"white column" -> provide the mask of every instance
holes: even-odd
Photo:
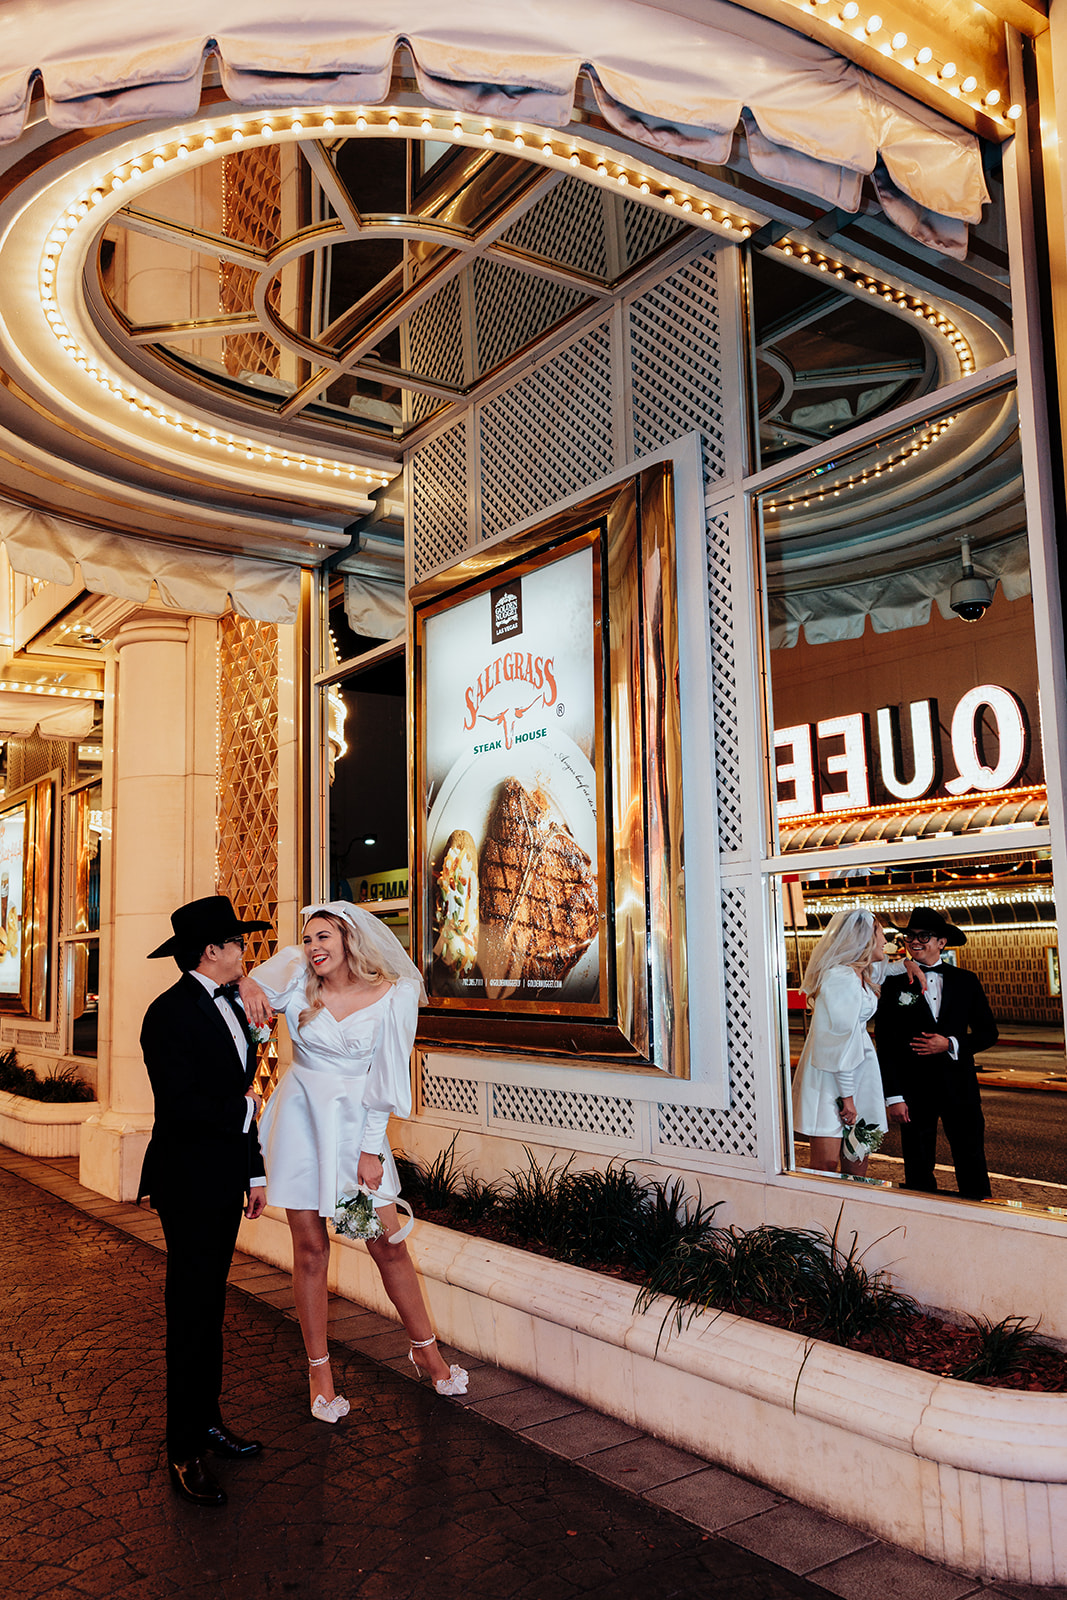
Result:
[[[98,1095],[106,1109],[84,1126],[79,1175],[85,1185],[120,1200],[133,1199],[152,1122],[152,1096],[139,1045],[140,1024],[150,1000],[176,980],[177,970],[170,957],[149,962],[146,955],[170,935],[170,913],[182,903],[214,890],[215,624],[165,613],[143,611],[122,626],[114,641],[118,652],[112,825],[110,958],[108,965],[109,1052],[101,1061]]]

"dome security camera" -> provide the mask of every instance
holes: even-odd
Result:
[[[953,585],[950,592],[950,608],[962,621],[973,622],[980,620],[993,601],[993,583],[986,579],[975,575],[970,556],[970,545],[968,539],[961,539],[962,575]]]

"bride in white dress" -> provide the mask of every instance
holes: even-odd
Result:
[[[354,1196],[360,1186],[369,1191],[384,1233],[366,1244],[411,1341],[410,1360],[444,1394],[465,1394],[468,1373],[441,1357],[397,1214],[398,1174],[385,1135],[390,1114],[411,1115],[410,1058],[423,986],[421,976],[392,932],[364,908],[340,901],[304,908],[303,946],[284,948],[241,982],[241,1000],[253,1022],[264,1020],[270,1007],[285,1015],[294,1055],[259,1122],[266,1167],[268,1204],[285,1207],[292,1236],[294,1298],[308,1357],[312,1415],[331,1424],[349,1412],[349,1402],[334,1390],[327,1344],[327,1269],[331,1247],[325,1219],[334,1217],[340,1195]]]
[[[801,986],[814,1010],[793,1083],[794,1130],[810,1139],[812,1169],[865,1176],[867,1157],[856,1163],[842,1158],[842,1130],[862,1120],[886,1131],[885,1104],[877,1056],[867,1026],[875,1011],[882,981],[888,971],[913,970],[909,962],[890,966],[885,960],[885,932],[871,911],[857,910],[836,912],[818,942],[804,972]]]

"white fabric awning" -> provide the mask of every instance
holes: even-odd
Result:
[[[572,119],[578,74],[587,73],[603,117],[619,132],[651,148],[716,164],[726,162],[739,124],[747,133],[749,156],[758,172],[855,211],[864,175],[871,175],[886,210],[902,228],[925,242],[960,256],[966,248],[966,224],[978,221],[987,195],[976,137],[816,42],[725,0],[703,0],[700,21],[632,0],[449,0],[310,0],[296,8],[286,0],[187,0],[179,7],[151,7],[134,0],[5,0],[0,12],[0,141],[20,137],[34,77],[40,74],[49,118],[60,129],[193,114],[199,104],[204,61],[216,54],[225,92],[238,103],[259,108],[299,104],[374,105],[388,95],[394,53],[402,43],[411,49],[420,91],[431,105],[562,128]]]
[[[92,701],[64,699],[47,695],[0,689],[0,738],[29,736],[39,731],[43,738],[87,738],[94,724],[95,706]]]
[[[935,602],[943,618],[951,619],[950,590],[961,574],[959,555],[928,565],[841,585],[773,593],[769,597],[769,637],[772,650],[796,646],[801,628],[809,645],[861,638],[868,623],[876,635],[926,624]],[[975,574],[997,580],[1007,600],[1015,600],[1031,593],[1031,584],[1026,535],[983,549],[976,558]]]
[[[6,502],[0,502],[0,536],[14,571],[64,586],[73,583],[78,568],[86,590],[145,605],[154,582],[161,604],[186,613],[217,616],[229,610],[259,621],[290,624],[297,618],[301,569],[242,557],[200,551],[94,529]]]
[[[355,632],[371,639],[392,640],[404,632],[407,618],[406,595],[401,568],[400,580],[396,582],[349,573],[345,575],[344,588],[346,619]]]

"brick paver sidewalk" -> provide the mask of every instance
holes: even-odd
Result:
[[[77,1189],[67,1163],[43,1165],[0,1148],[0,1262],[4,1312],[0,1330],[0,1594],[32,1600],[162,1600],[168,1596],[258,1600],[663,1600],[770,1600],[900,1596],[901,1600],[1062,1599],[1065,1592],[979,1584],[873,1540],[506,1373],[473,1363],[470,1404],[443,1400],[394,1369],[403,1341],[392,1323],[339,1301],[333,1319],[336,1370],[353,1404],[351,1416],[333,1428],[308,1416],[302,1345],[282,1273],[239,1257],[228,1310],[225,1418],[238,1433],[264,1441],[264,1455],[246,1463],[213,1463],[231,1498],[222,1511],[200,1511],[176,1499],[167,1482],[162,1447],[162,1286],[164,1267],[155,1217]],[[781,1566],[753,1552],[769,1548]]]

